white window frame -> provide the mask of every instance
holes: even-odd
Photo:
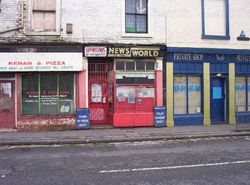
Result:
[[[121,14],[122,12],[121,18],[122,16],[122,27],[121,25],[122,30],[122,32],[121,30],[122,36],[120,37],[139,38],[152,38],[151,33],[152,33],[151,28],[151,24],[152,26],[151,21],[152,21],[151,18],[152,15],[151,10],[151,0],[148,0],[148,6],[147,4],[148,9],[147,16],[147,22],[148,32],[146,33],[126,33],[126,0],[122,0],[122,10]]]
[[[60,35],[60,31],[61,19],[60,17],[61,13],[61,0],[56,0],[56,27],[55,31],[48,31],[34,30],[33,27],[33,0],[28,0],[28,18],[27,31],[27,35],[56,35]]]

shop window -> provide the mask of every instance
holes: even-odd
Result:
[[[36,31],[55,31],[56,29],[56,0],[33,0],[32,15],[33,13],[32,20],[32,29]]]
[[[174,78],[174,114],[200,114],[201,112],[201,77],[195,76],[191,76],[175,75]]]
[[[116,70],[125,70],[125,62],[116,62]]]
[[[135,63],[133,62],[126,62],[126,70],[133,70],[134,72],[135,68]]]
[[[155,68],[155,63],[153,62],[146,62],[146,70],[154,70]]]
[[[152,60],[144,60],[146,59],[141,60],[137,59],[138,60],[128,60],[116,61],[116,70],[124,71],[128,70],[126,71],[154,71],[155,69],[155,62]]]
[[[145,62],[137,61],[136,64],[136,70],[143,71],[145,70]]]
[[[235,82],[235,87],[236,103],[236,107],[238,112],[246,111],[250,111],[250,92],[250,77],[245,77],[241,76],[243,77],[236,77]]]
[[[74,112],[74,76],[70,74],[23,74],[22,77],[22,102],[21,109],[23,115],[52,115],[73,114]]]
[[[148,14],[147,5],[148,4],[147,0],[126,0],[125,9],[125,27],[126,33],[146,33],[148,32],[147,19]]]

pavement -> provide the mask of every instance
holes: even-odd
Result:
[[[190,139],[195,138],[223,137],[242,136],[250,136],[250,130],[236,130],[236,125],[220,124],[219,125],[203,126],[187,126],[163,127],[159,128],[149,127],[122,128],[104,127],[100,128],[92,127],[88,130],[75,130],[59,131],[37,132],[19,132],[15,130],[0,130],[0,146],[17,145],[45,145],[68,144],[92,144],[101,143],[124,142],[149,141],[158,140]]]

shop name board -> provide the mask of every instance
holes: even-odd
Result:
[[[204,57],[204,55],[202,54],[184,53],[174,53],[174,60],[179,61],[185,60],[188,61],[202,61]]]
[[[107,49],[106,47],[92,46],[88,46],[86,47],[85,47],[84,51],[85,57],[106,57],[107,55]]]
[[[82,53],[78,52],[80,53],[1,53],[0,56],[0,72],[21,71],[83,71]]]
[[[250,55],[237,55],[236,57],[236,61],[239,62],[250,62]]]
[[[108,56],[111,57],[158,57],[163,56],[160,51],[160,47],[109,47],[108,50]]]
[[[178,61],[183,62],[181,61],[192,62],[250,62],[250,55],[237,55],[219,54],[209,54],[191,53],[169,53],[167,56],[167,60],[172,61]]]

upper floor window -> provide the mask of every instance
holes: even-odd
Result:
[[[126,33],[147,33],[148,31],[147,18],[148,20],[148,10],[147,6],[148,2],[147,0],[126,0],[125,21],[125,25]]]
[[[56,0],[33,0],[32,13],[32,29],[36,31],[56,31]]]
[[[228,0],[201,0],[202,2],[202,38],[205,39],[215,39],[228,40],[230,39],[229,30],[229,4]]]

